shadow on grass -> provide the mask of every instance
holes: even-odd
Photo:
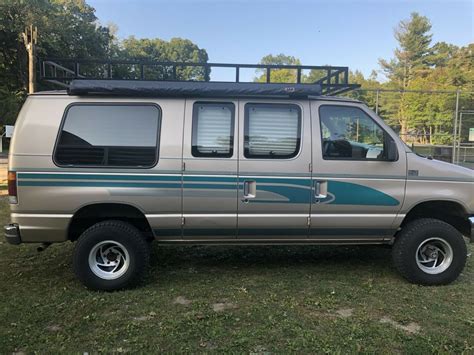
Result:
[[[240,274],[248,276],[257,275],[261,273],[275,273],[280,272],[284,273],[286,269],[290,269],[294,272],[318,272],[326,273],[328,278],[331,278],[331,274],[337,277],[337,274],[346,271],[370,274],[374,272],[381,273],[395,273],[391,264],[390,249],[380,246],[184,246],[168,246],[154,245],[151,258],[151,274],[174,273],[191,269],[196,273],[217,272],[223,276],[235,274],[238,268]]]
[[[371,264],[375,261],[383,261],[390,257],[390,249],[383,246],[166,246],[154,244],[152,250],[152,267],[164,265],[172,266],[178,264],[192,264],[206,266],[224,265],[233,266],[237,265],[243,267],[252,265],[281,266],[328,263],[339,264],[364,265]]]
[[[159,245],[155,243],[152,247],[151,263],[146,283],[160,284],[163,279],[173,280],[188,279],[190,275],[199,274],[202,280],[211,278],[215,281],[232,277],[251,277],[272,274],[290,274],[321,273],[326,279],[339,278],[347,271],[358,275],[385,274],[396,274],[391,264],[390,252],[388,248],[380,246],[177,246]],[[52,282],[75,283],[75,277],[72,270],[73,244],[68,242],[63,244],[53,245],[44,252],[38,253],[34,245],[24,245],[20,247],[20,255],[12,256],[12,260],[5,260],[11,270],[21,275],[23,282],[38,282],[38,276],[46,283]]]

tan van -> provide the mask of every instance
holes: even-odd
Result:
[[[13,244],[75,241],[74,270],[78,278],[90,289],[112,290],[126,287],[136,282],[149,262],[149,242],[191,244],[392,244],[394,265],[411,282],[430,285],[450,283],[458,277],[466,263],[467,249],[463,236],[474,241],[474,175],[472,170],[417,155],[411,151],[379,117],[361,102],[322,94],[325,84],[226,83],[204,82],[83,80],[73,80],[67,92],[41,92],[28,97],[17,119],[9,157],[9,193],[12,223],[5,227],[6,240]]]

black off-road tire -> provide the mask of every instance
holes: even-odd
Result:
[[[462,235],[458,230],[449,224],[441,220],[426,218],[422,218],[413,221],[404,226],[397,236],[392,250],[392,254],[394,265],[401,275],[409,281],[413,283],[425,285],[439,285],[448,284],[456,280],[462,271],[465,265],[467,257],[467,247]],[[418,247],[431,238],[439,238],[448,243],[452,250],[452,260],[450,265],[443,271],[437,274],[431,274],[424,271],[419,267],[416,260]]]
[[[73,259],[73,269],[78,279],[88,288],[94,290],[112,291],[127,288],[136,285],[144,273],[149,264],[150,254],[150,246],[141,232],[131,224],[122,221],[112,220],[97,223],[86,230],[79,238],[75,247]],[[89,262],[89,257],[94,247],[100,243],[107,241],[118,242],[125,249],[128,254],[128,265],[122,275],[114,279],[107,279],[99,277],[92,269]]]

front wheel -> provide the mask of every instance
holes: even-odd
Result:
[[[440,220],[424,218],[409,222],[400,232],[395,241],[392,252],[393,259],[395,266],[403,277],[413,283],[428,285],[435,285],[448,284],[454,281],[462,271],[466,262],[467,256],[467,247],[461,233],[452,226]]]
[[[75,273],[81,282],[90,289],[110,291],[128,287],[136,283],[144,272],[149,261],[149,245],[140,231],[130,224],[120,221],[111,220],[98,223],[89,228],[82,234],[77,242],[74,252],[73,264]]]

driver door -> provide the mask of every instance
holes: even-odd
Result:
[[[393,141],[393,132],[389,133],[384,127],[383,121],[363,105],[348,103],[325,103],[314,101],[311,104],[313,151],[312,157],[313,165],[312,179],[313,191],[311,207],[311,219],[310,238],[333,240],[360,240],[372,241],[391,237],[394,233],[393,227],[397,218],[404,218],[398,214],[404,198],[406,177],[406,157],[402,143],[396,139],[398,157],[396,161],[389,161],[387,157],[387,142]]]

